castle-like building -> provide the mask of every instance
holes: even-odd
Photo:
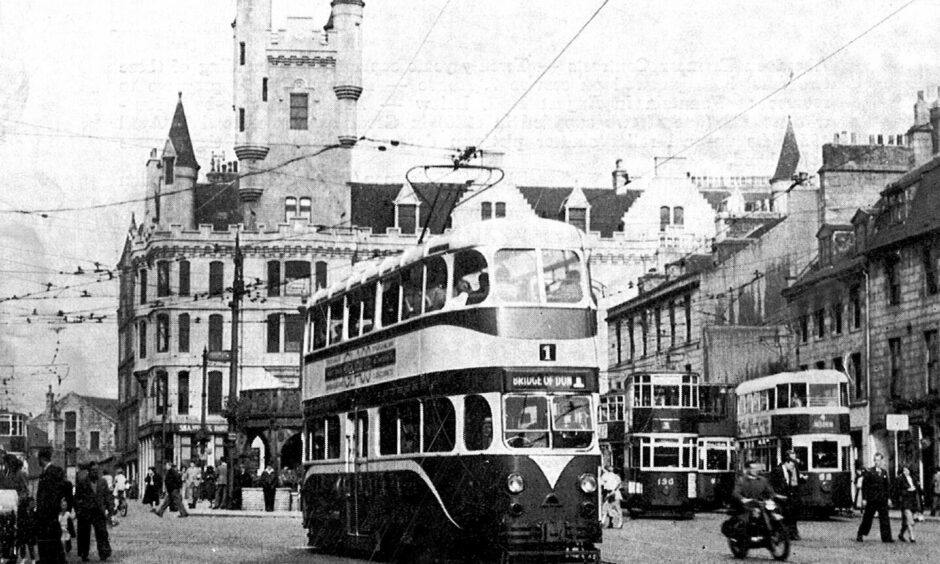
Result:
[[[119,333],[119,413],[116,444],[132,478],[165,460],[182,462],[197,458],[215,466],[232,446],[240,453],[251,453],[256,461],[289,467],[300,462],[299,357],[304,324],[298,309],[313,291],[342,279],[357,261],[399,252],[416,244],[424,231],[433,234],[488,218],[536,215],[573,223],[585,232],[596,296],[621,300],[635,294],[634,281],[698,249],[709,248],[727,215],[751,210],[772,215],[772,188],[766,177],[697,177],[661,166],[653,177],[631,180],[618,165],[612,172],[610,187],[517,186],[508,179],[493,186],[473,184],[375,184],[352,181],[351,149],[357,141],[356,116],[361,83],[363,1],[333,0],[329,20],[320,31],[308,19],[290,18],[285,30],[272,28],[270,1],[238,0],[233,43],[235,162],[213,155],[205,172],[197,160],[180,95],[163,150],[153,149],[146,165],[146,208],[143,216],[132,221],[120,262]],[[236,240],[243,259],[245,284],[238,335],[237,408],[228,404]],[[227,415],[238,415],[239,434],[230,438]]]

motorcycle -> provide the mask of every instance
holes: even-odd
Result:
[[[785,527],[778,503],[772,499],[762,501],[750,499],[741,500],[748,516],[744,519],[740,519],[737,514],[733,514],[722,526],[722,532],[727,537],[729,547],[735,558],[742,559],[747,557],[748,551],[752,548],[767,548],[775,560],[784,561],[789,557],[790,549],[789,536]]]

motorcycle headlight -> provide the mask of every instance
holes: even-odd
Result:
[[[767,500],[765,503],[765,507],[767,511],[775,511],[777,507],[777,503],[772,500]]]
[[[591,474],[582,474],[579,478],[579,484],[580,488],[584,493],[588,494],[593,493],[597,491],[597,480],[595,476]]]
[[[511,494],[516,494],[521,493],[525,487],[524,480],[522,476],[516,473],[511,473],[507,478],[507,488]]]

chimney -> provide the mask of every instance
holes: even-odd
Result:
[[[622,159],[616,159],[615,163],[615,167],[611,174],[612,180],[612,189],[615,191],[622,187],[627,185],[630,181],[627,171],[621,168]]]
[[[915,126],[928,124],[929,120],[929,107],[925,99],[925,91],[917,91],[917,100],[914,105],[914,124]]]
[[[930,124],[932,128],[931,134],[932,148],[932,155],[936,155],[940,150],[940,105],[933,105],[930,109],[929,116],[930,114]]]
[[[55,396],[52,390],[52,386],[50,384],[48,390],[46,394],[46,413],[51,415],[54,411],[55,405]]]

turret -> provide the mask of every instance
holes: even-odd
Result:
[[[178,224],[186,228],[194,228],[194,192],[199,169],[195,156],[186,118],[182,103],[181,91],[162,157],[162,189],[160,197],[161,215],[159,222],[163,225]]]
[[[796,139],[792,121],[788,115],[788,121],[775,172],[770,181],[771,187],[771,211],[785,214],[788,213],[791,186],[800,160],[800,153]]]
[[[330,20],[327,26],[327,30],[333,29],[336,39],[336,66],[333,89],[338,101],[338,141],[345,146],[353,146],[357,140],[357,102],[362,91],[362,59],[361,26],[364,4],[363,0],[333,0]]]
[[[236,137],[234,149],[243,174],[261,169],[269,151],[268,110],[267,45],[271,30],[271,0],[238,0],[236,20],[233,24],[234,64],[234,122],[236,126]],[[250,224],[254,209],[263,192],[263,176],[257,174],[249,175],[239,181],[239,195],[246,207],[243,215]]]

